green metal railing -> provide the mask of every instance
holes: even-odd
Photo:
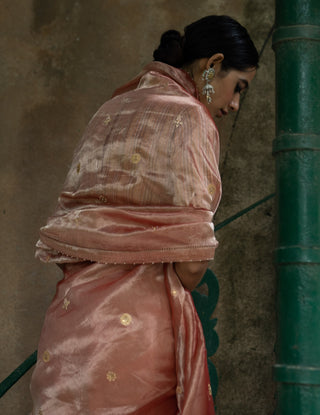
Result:
[[[199,294],[198,292],[193,292],[193,297],[198,314],[203,327],[208,355],[208,362],[210,378],[212,385],[213,396],[216,395],[218,383],[218,379],[215,368],[210,359],[217,350],[219,342],[218,337],[214,329],[216,323],[216,319],[212,319],[212,315],[217,303],[219,292],[218,282],[213,273],[209,269],[200,284],[200,286],[207,283],[208,289],[208,296]],[[37,357],[37,351],[35,351],[6,378],[0,383],[0,398],[36,363]],[[215,226],[215,231],[217,231],[234,221],[275,196],[276,194],[272,193],[235,214]]]

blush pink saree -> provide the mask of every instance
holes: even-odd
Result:
[[[218,167],[219,142],[217,130],[205,107],[198,101],[194,83],[185,72],[154,61],[133,81],[116,91],[115,96],[104,104],[91,120],[75,154],[56,212],[41,230],[36,254],[42,261],[60,264],[65,276],[58,284],[56,294],[46,314],[38,350],[38,361],[32,377],[31,390],[34,404],[33,415],[112,415],[137,414],[160,415],[198,415],[214,414],[202,329],[189,291],[184,289],[173,268],[172,262],[209,260],[213,258],[217,242],[214,236],[212,218],[220,200],[221,188]]]

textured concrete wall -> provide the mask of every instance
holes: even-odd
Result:
[[[92,114],[110,95],[114,88],[131,78],[150,60],[161,33],[168,28],[182,29],[186,24],[208,14],[230,14],[247,27],[259,50],[263,50],[260,70],[242,104],[239,114],[219,123],[222,144],[221,161],[224,194],[215,222],[218,223],[273,191],[273,163],[270,147],[274,133],[274,59],[269,35],[274,21],[274,0],[163,0],[54,0],[1,0],[0,5],[0,109],[1,229],[0,354],[0,380],[4,378],[36,348],[45,311],[55,291],[55,285],[61,276],[57,268],[40,264],[33,256],[39,229],[53,209],[71,159],[73,150]],[[212,268],[220,282],[220,300],[216,313],[221,346],[213,359],[220,377],[217,405],[219,415],[271,415],[273,411],[273,386],[271,374],[275,336],[274,295],[274,274],[272,262],[274,207],[271,200],[216,233],[220,243]],[[14,386],[0,401],[0,413],[8,415],[28,414],[31,404],[28,389],[30,372]]]

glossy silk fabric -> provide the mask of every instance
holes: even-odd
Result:
[[[65,273],[58,285],[56,294],[47,312],[38,349],[38,361],[30,384],[34,405],[33,414],[89,415],[122,414],[172,414],[195,415],[214,414],[202,329],[189,291],[184,289],[173,268],[172,262],[212,259],[217,245],[213,229],[212,218],[220,200],[221,188],[218,166],[219,145],[218,132],[207,110],[199,101],[194,83],[185,72],[155,61],[146,67],[133,81],[116,91],[113,98],[105,103],[92,118],[76,151],[55,213],[41,230],[36,254],[42,261],[59,263]]]

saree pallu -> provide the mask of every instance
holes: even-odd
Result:
[[[184,72],[164,64],[152,63],[134,80],[116,92],[115,97],[103,105],[92,119],[76,152],[55,213],[41,230],[36,254],[42,261],[58,263],[64,271],[64,278],[58,284],[56,294],[46,314],[38,350],[38,361],[32,377],[31,390],[34,404],[33,415],[62,415],[161,414],[202,415],[214,413],[202,328],[189,291],[185,291],[171,263],[181,261],[198,261],[212,259],[217,245],[213,230],[212,218],[220,200],[221,188],[218,166],[219,141],[216,128],[205,108],[197,99],[194,83]]]

